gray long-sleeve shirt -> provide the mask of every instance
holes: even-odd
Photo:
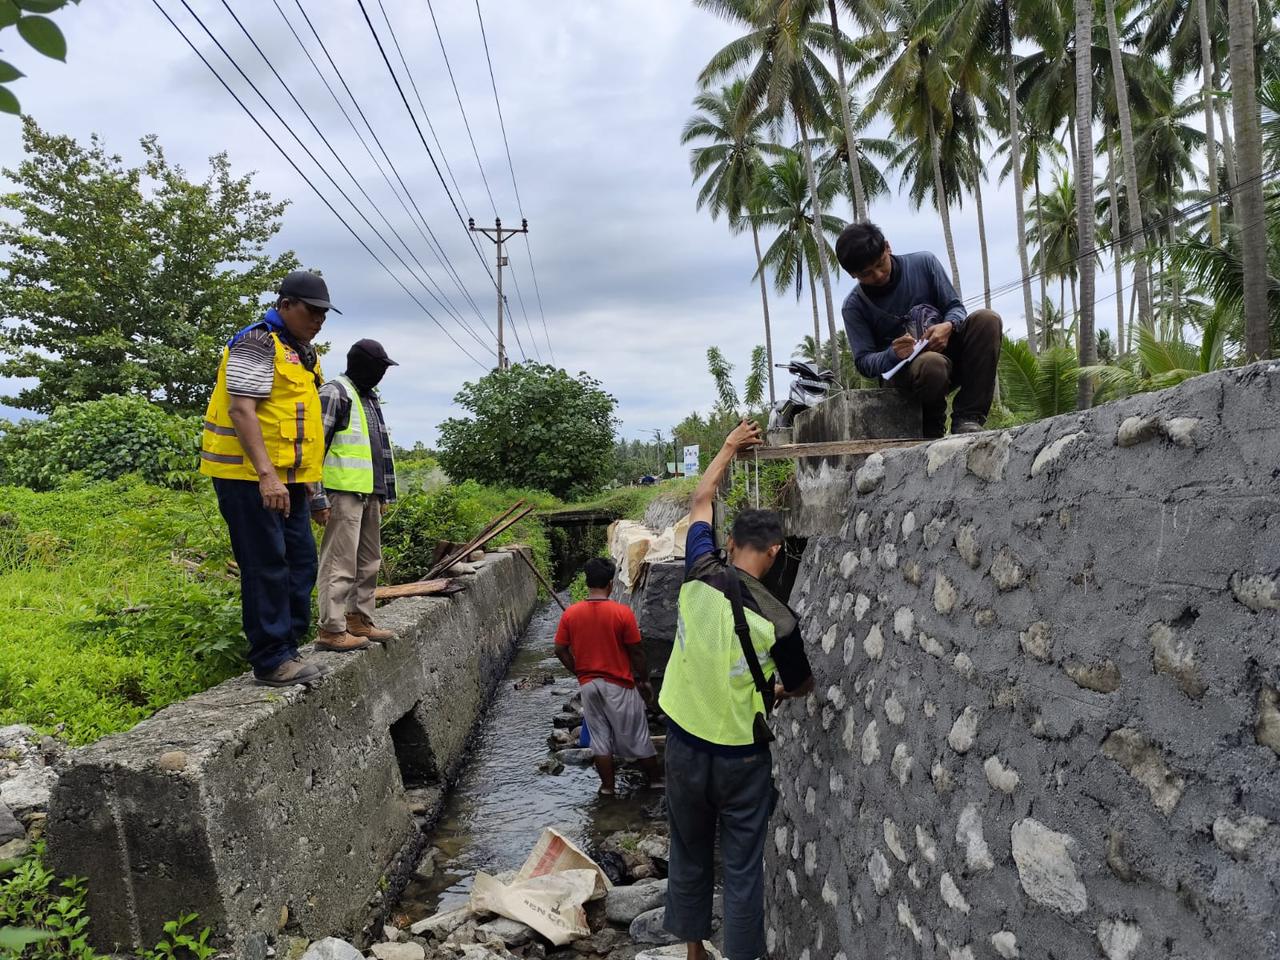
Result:
[[[860,293],[857,287],[846,297],[842,309],[843,320],[857,369],[865,377],[877,377],[899,362],[891,347],[892,341],[904,332],[904,321],[911,308],[919,304],[931,304],[959,331],[964,325],[968,312],[938,259],[927,251],[892,256],[892,269],[889,281],[883,287],[867,287]]]

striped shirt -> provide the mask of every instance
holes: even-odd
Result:
[[[249,331],[229,349],[226,376],[227,389],[230,394],[260,398],[270,396],[274,381],[275,344],[271,330],[264,325]],[[298,351],[299,358],[307,369],[314,371],[317,357],[314,346],[288,343]]]
[[[361,395],[361,399],[369,429],[371,450],[374,458],[375,485],[374,496],[378,496],[388,503],[396,501],[396,480],[391,440],[376,389]],[[326,452],[330,446],[335,435],[348,426],[351,413],[351,403],[343,389],[335,381],[329,381],[319,390]],[[329,503],[322,485],[318,484],[311,494],[311,510],[328,509]]]

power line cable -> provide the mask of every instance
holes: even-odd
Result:
[[[389,220],[345,162],[318,126],[250,32],[226,0],[222,0],[223,5],[241,31],[267,66],[316,134],[348,177],[395,237],[408,255],[434,287],[435,292],[415,274],[415,279],[458,324],[483,348],[488,346],[463,319],[442,289],[396,228]]]
[[[1159,228],[1193,216],[1208,209],[1215,202],[1226,198],[1256,180],[1265,182],[1280,173],[1280,167],[1266,170],[1256,176],[1219,191],[1103,243],[1095,245],[1092,252],[1078,254],[1026,275],[1025,280],[1029,282],[1042,276],[1049,277],[1058,275],[1062,269],[1112,247],[1140,236],[1144,237]],[[1024,279],[1011,280],[992,289],[990,296],[994,299],[1020,289]],[[983,292],[961,300],[967,305],[973,305],[986,297]]]
[[[300,0],[295,0],[295,4],[316,41],[379,150],[394,174],[405,196],[417,214],[417,220],[430,236],[435,249],[460,292],[471,305],[492,338],[496,339],[496,335],[463,282],[456,268],[448,257],[417,202],[366,115],[363,108],[331,55],[327,46]],[[296,37],[296,32],[281,9],[282,16]]]
[[[281,154],[299,176],[369,255],[401,288],[461,352],[483,369],[489,368],[472,354],[454,337],[373,250],[303,171],[288,153],[280,149]],[[246,114],[259,130],[274,145],[275,140],[255,114],[229,84],[164,8],[158,0],[152,0],[153,4]]]
[[[460,187],[452,170],[416,84],[413,74],[409,66],[382,0],[378,0],[379,8],[406,75],[422,113],[450,180],[464,209],[469,209]]]
[[[389,72],[423,146],[454,210],[460,225],[467,234],[470,243],[477,256],[496,289],[497,285],[494,276],[474,239],[471,234],[425,137],[385,49],[365,6],[364,0],[356,0],[381,56]]]
[[[469,119],[461,98],[457,83],[433,6],[428,0],[428,7],[439,46],[477,167],[495,218],[499,218],[498,208],[480,156]],[[428,125],[435,136],[431,122],[418,90],[412,71],[408,65],[382,0],[378,0],[379,6],[409,82]],[[512,268],[510,275],[516,289],[519,304],[537,357],[541,361],[541,354],[533,335],[518,276]],[[447,169],[454,178],[442,148],[437,137],[436,144]],[[528,356],[517,333],[516,340],[522,357],[527,360]],[[469,207],[459,188],[458,195],[464,207]],[[515,330],[516,325],[513,317],[512,325]],[[453,183],[457,189],[456,177]]]
[[[438,43],[455,96],[456,101],[481,179],[490,202],[495,218],[499,217],[497,205],[483,165],[465,107],[463,103],[440,27],[431,0],[428,0],[428,8]],[[541,353],[533,334],[518,275],[512,268],[511,276],[529,335],[537,357],[541,362]],[[523,216],[517,193],[517,208],[523,218]],[[526,233],[524,242],[528,243],[528,238]],[[520,339],[517,333],[517,342],[520,346]],[[513,321],[513,330],[517,326]],[[483,22],[481,25],[483,37]]]
[[[523,219],[524,213],[517,182],[499,96],[482,13],[479,0],[474,0],[496,107],[518,210]],[[554,355],[549,336],[529,238],[527,233],[523,236],[535,289],[545,339],[554,364]],[[517,279],[517,291],[523,310],[523,300]]]

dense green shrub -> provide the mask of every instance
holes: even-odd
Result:
[[[387,511],[382,530],[383,558],[383,579],[390,584],[417,580],[431,568],[436,544],[441,540],[464,542],[472,538],[490,521],[521,498],[542,510],[560,505],[554,498],[542,492],[488,487],[470,480],[431,491],[412,491],[398,499]],[[516,542],[531,546],[537,564],[546,575],[549,570],[550,545],[542,523],[534,513],[489,543],[488,548]]]
[[[113,395],[101,399],[59,406],[46,421],[0,422],[0,483],[46,490],[57,488],[69,474],[78,473],[91,480],[111,480],[135,472],[152,484],[176,487],[189,486],[194,480],[199,438],[199,418],[170,415],[141,397]]]

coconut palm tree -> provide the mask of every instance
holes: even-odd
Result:
[[[1077,337],[1081,367],[1088,367],[1096,362],[1096,345],[1094,319],[1095,298],[1095,232],[1096,218],[1093,164],[1093,122],[1095,113],[1091,61],[1094,20],[1093,0],[1075,0],[1076,26],[1076,108],[1075,119],[1078,154],[1077,184],[1080,256],[1080,308]],[[1082,376],[1079,380],[1078,406],[1081,410],[1093,406],[1094,384],[1092,377]],[[1125,82],[1118,76],[1116,83],[1117,89]]]
[[[817,161],[820,167],[824,164],[849,165],[847,127],[836,120],[846,108],[850,113],[855,136],[853,141],[858,163],[858,178],[864,193],[864,202],[868,205],[876,199],[889,193],[889,187],[882,168],[898,153],[898,146],[892,139],[866,136],[867,116],[854,91],[848,90],[847,103],[842,106],[833,100],[828,106],[829,121],[824,132],[826,142],[825,151]],[[855,198],[849,194],[851,204],[855,203]],[[852,184],[853,173],[848,176]]]
[[[857,80],[878,79],[868,98],[869,108],[886,115],[898,137],[905,143],[917,145],[920,153],[930,163],[936,208],[940,216],[954,285],[959,292],[961,287],[956,249],[950,221],[950,206],[956,195],[946,190],[942,160],[942,139],[951,124],[951,98],[955,85],[948,66],[946,53],[937,44],[938,26],[922,17],[928,0],[891,0],[889,10],[894,26],[880,33],[864,36],[855,45],[859,63]]]
[[[1095,108],[1114,96],[1121,134],[1121,157],[1126,194],[1140,199],[1133,140],[1132,104],[1145,109],[1151,98],[1154,64],[1143,60],[1121,46],[1112,5],[1109,20],[1105,12],[1106,30],[1092,32],[1092,46],[1089,54],[1094,82],[1091,98]],[[1064,22],[1057,32],[1058,42],[1041,44],[1041,49],[1030,54],[1020,63],[1020,92],[1035,125],[1053,131],[1064,123],[1075,128],[1076,35]],[[1150,323],[1151,318],[1148,267],[1142,255],[1134,255],[1134,271],[1139,303],[1138,312],[1140,321]],[[1125,233],[1138,251],[1146,247],[1141,209],[1126,208]],[[1073,132],[1068,140],[1074,151],[1076,140]]]
[[[1257,76],[1254,55],[1254,3],[1250,0],[1228,0],[1232,102],[1239,191],[1235,197],[1241,239],[1243,279],[1246,355],[1250,359],[1269,357],[1271,352],[1267,297],[1267,231],[1262,174],[1262,143],[1256,86]]]
[[[838,44],[849,42],[819,18],[825,12],[823,0],[695,0],[696,5],[711,10],[749,29],[747,34],[731,42],[713,56],[699,78],[704,87],[724,76],[741,71],[745,72],[745,85],[739,110],[745,117],[762,111],[779,122],[788,117],[795,122],[813,205],[814,231],[825,219],[812,152],[811,132],[823,129],[829,121],[825,105],[839,85],[826,66],[822,56],[831,54]],[[817,259],[823,289],[833,366],[839,361],[835,353],[836,325],[829,264],[824,256]]]
[[[1214,97],[1219,64],[1224,60],[1227,47],[1227,9],[1224,0],[1152,0],[1144,9],[1139,19],[1146,23],[1141,40],[1141,50],[1150,57],[1166,57],[1176,76],[1184,77],[1198,70],[1200,74],[1200,92],[1203,115],[1208,181],[1215,192],[1219,181],[1217,136]],[[1214,244],[1220,240],[1221,223],[1219,205],[1215,199],[1210,208],[1210,231]]]
[[[1020,139],[1022,155],[1022,189],[1033,188],[1033,209],[1041,203],[1041,173],[1047,169],[1051,170],[1065,161],[1066,150],[1053,132],[1031,122],[1025,110],[1019,113],[1019,121],[1023,129]],[[998,177],[1001,183],[1010,176],[1013,168],[1012,159],[1012,138],[1007,136],[996,148],[996,155],[1008,155]],[[1040,303],[1046,299],[1046,276],[1038,272]]]
[[[1059,311],[1063,318],[1067,316],[1066,297],[1066,284],[1071,283],[1072,306],[1071,315],[1075,315],[1078,304],[1075,285],[1078,275],[1080,246],[1079,235],[1078,202],[1074,183],[1069,172],[1065,169],[1058,172],[1053,182],[1030,212],[1028,220],[1028,237],[1036,246],[1035,269],[1048,279],[1056,279],[1060,282]]]
[[[1003,76],[1008,120],[1010,163],[1013,168],[1022,169],[1022,131],[1015,71],[1017,59],[1013,51],[1015,40],[1035,36],[1047,21],[1051,23],[1057,17],[1052,0],[931,0],[923,18],[940,28],[939,45],[961,63],[990,76]],[[1026,241],[1025,180],[1015,183],[1015,214],[1017,243],[1029,348],[1036,353],[1029,257]]]
[[[822,342],[816,285],[814,279],[824,261],[829,266],[835,263],[834,249],[828,239],[837,236],[845,224],[832,215],[824,215],[822,223],[822,256],[816,241],[815,211],[800,151],[783,148],[777,160],[760,168],[753,196],[751,217],[758,228],[777,231],[777,235],[762,256],[761,276],[766,268],[773,274],[775,288],[780,294],[793,287],[797,301],[801,298],[807,272],[812,301],[815,341]],[[843,174],[835,167],[827,164],[819,183],[819,200],[831,202],[839,191]]]
[[[756,257],[756,275],[759,279],[765,330],[765,345],[768,362],[768,382],[770,402],[775,400],[772,336],[767,289],[762,268],[761,247],[756,223],[747,215],[757,173],[764,163],[764,157],[778,149],[762,137],[767,120],[762,114],[747,115],[745,122],[739,113],[744,81],[737,80],[716,92],[705,91],[694,98],[694,106],[700,111],[688,120],[682,133],[681,144],[699,141],[704,144],[691,149],[690,163],[694,181],[703,181],[697,200],[698,209],[708,208],[714,220],[724,213],[732,230],[741,229],[743,224],[750,226]]]

